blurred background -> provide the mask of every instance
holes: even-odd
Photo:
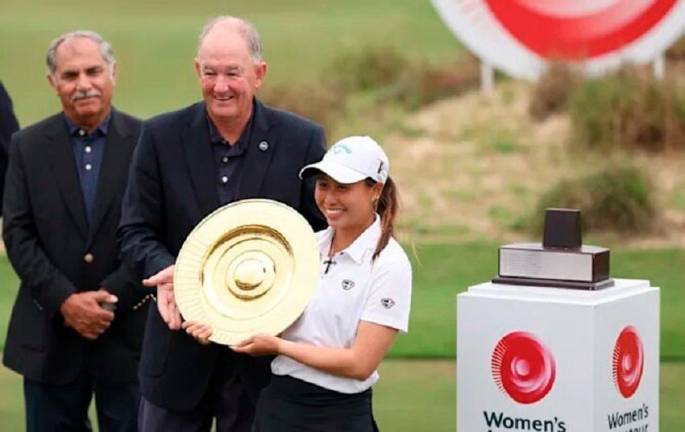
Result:
[[[563,62],[553,64],[536,83],[512,79],[496,72],[493,91],[480,91],[480,63],[454,37],[427,0],[316,0],[150,1],[116,0],[112,2],[0,0],[0,77],[11,96],[22,127],[60,110],[59,101],[46,81],[45,51],[50,41],[63,32],[80,28],[96,30],[112,43],[119,68],[114,105],[143,119],[199,101],[200,93],[192,64],[200,28],[210,17],[227,13],[251,19],[262,35],[269,72],[260,97],[268,103],[309,117],[325,125],[329,144],[348,134],[370,134],[387,149],[402,198],[399,237],[413,261],[415,282],[410,333],[399,338],[381,370],[382,378],[375,390],[376,414],[382,431],[449,431],[455,428],[455,295],[473,284],[489,280],[497,273],[497,245],[518,241],[540,241],[543,209],[557,205],[582,209],[585,243],[611,247],[613,277],[649,279],[662,289],[661,430],[669,432],[685,429],[685,294],[682,270],[685,266],[685,42],[679,39],[667,52],[664,79],[655,80],[650,66],[627,66],[601,78],[587,79]],[[23,428],[23,406],[20,377],[3,368],[0,372],[0,430],[17,430]],[[9,312],[17,291],[17,280],[3,252],[0,256],[0,350],[3,346]]]

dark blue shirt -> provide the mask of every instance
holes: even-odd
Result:
[[[223,138],[209,117],[207,115],[207,120],[209,127],[210,140],[215,162],[218,195],[220,205],[224,205],[232,202],[236,200],[238,195],[238,186],[240,182],[244,157],[251,138],[252,130],[252,116],[238,140],[233,145]]]
[[[111,118],[111,112],[104,121],[90,134],[84,129],[73,123],[65,116],[71,142],[76,167],[84,200],[87,221],[90,223],[95,203],[98,182],[100,170],[104,153],[106,139]]]

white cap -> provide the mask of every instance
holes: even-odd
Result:
[[[321,161],[305,166],[299,173],[300,178],[316,170],[320,171],[326,174],[338,183],[347,184],[355,183],[368,178],[380,183],[385,183],[389,174],[389,164],[388,157],[376,141],[367,136],[352,136],[343,139],[334,144],[326,153]]]

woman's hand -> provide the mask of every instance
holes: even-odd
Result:
[[[280,353],[280,348],[283,340],[278,337],[265,334],[258,334],[241,342],[237,345],[232,347],[233,351],[240,353],[249,354],[253,356],[260,356],[278,354]]]
[[[209,338],[212,334],[212,328],[208,325],[192,321],[186,321],[182,323],[182,328],[190,335],[200,343],[207,346],[210,342]]]

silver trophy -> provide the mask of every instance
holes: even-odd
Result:
[[[499,275],[493,279],[493,283],[520,285],[542,286],[591,290],[596,290],[612,286],[614,281],[609,277],[610,261],[610,252],[608,248],[582,244],[580,210],[572,209],[546,209],[543,243],[517,243],[501,246],[499,250]]]

